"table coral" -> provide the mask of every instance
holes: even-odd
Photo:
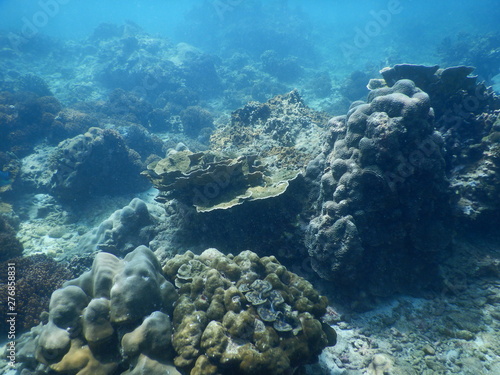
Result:
[[[297,171],[287,177],[282,174],[270,174],[255,156],[242,156],[235,158],[229,158],[217,153],[207,152],[193,153],[187,150],[170,152],[165,158],[148,166],[148,170],[143,172],[160,192],[156,200],[162,202],[175,198],[189,205],[196,207],[197,212],[204,212],[232,208],[245,202],[275,197],[283,193],[287,188],[290,180],[297,176]]]

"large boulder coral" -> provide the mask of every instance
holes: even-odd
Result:
[[[446,177],[442,138],[433,129],[433,114],[429,96],[409,80],[399,80],[391,87],[380,88],[370,91],[368,103],[354,102],[346,116],[339,116],[329,121],[330,133],[323,153],[309,165],[307,177],[319,186],[318,213],[309,223],[306,240],[313,268],[320,276],[342,286],[346,292],[360,290],[377,295],[389,295],[401,288],[419,288],[436,279],[438,261],[450,244],[452,232],[451,195]]]
[[[64,201],[81,201],[95,195],[116,194],[144,190],[147,186],[147,181],[140,176],[142,165],[139,154],[126,146],[122,137],[116,132],[112,130],[105,130],[98,128],[90,128],[86,133],[61,142],[52,156],[52,166],[53,174],[51,180],[51,192]]]
[[[159,220],[158,218],[162,213],[160,208],[146,203],[142,200],[138,198],[134,198],[129,204],[120,209],[115,211],[109,218],[105,220],[98,226],[85,234],[80,240],[76,249],[65,254],[65,257],[69,257],[79,254],[91,254],[97,251],[103,251],[118,255],[125,255],[137,247],[141,245],[149,246],[149,242],[154,236],[156,232],[155,226]]]
[[[443,134],[446,168],[453,186],[458,195],[458,217],[466,224],[478,224],[483,227],[489,225],[499,214],[498,204],[499,184],[496,177],[498,168],[498,144],[500,97],[494,93],[491,87],[487,87],[484,82],[478,82],[477,77],[472,75],[474,68],[469,66],[458,66],[442,69],[437,66],[427,66],[403,64],[381,70],[383,78],[382,85],[393,86],[399,79],[412,79],[418,87],[428,93],[435,116],[435,127]],[[378,84],[381,80],[372,80],[369,85]]]
[[[179,289],[180,296],[173,313],[174,334],[172,343],[176,353],[173,363],[192,374],[285,374],[305,364],[314,362],[324,347],[334,344],[334,339],[329,341],[325,331],[331,332],[331,328],[323,325],[319,320],[326,311],[327,299],[319,294],[308,281],[290,272],[272,256],[260,258],[252,251],[244,251],[237,255],[224,255],[215,249],[208,249],[198,256],[190,252],[176,256],[167,262],[163,269],[166,275]]]
[[[30,373],[36,368],[37,374],[134,374],[146,373],[159,375],[164,373],[179,374],[169,362],[171,355],[170,337],[171,333],[169,316],[178,297],[173,285],[164,278],[159,262],[151,251],[144,246],[139,246],[122,260],[109,253],[98,253],[95,259],[91,270],[83,274],[79,278],[66,282],[62,288],[55,291],[52,295],[44,324],[34,328],[20,343],[19,359],[23,364],[23,373]]]

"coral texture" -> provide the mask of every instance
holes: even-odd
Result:
[[[19,157],[29,154],[35,144],[45,137],[51,135],[54,118],[61,109],[61,105],[53,96],[46,96],[40,97],[33,93],[29,92],[20,92],[16,93],[4,92],[0,92],[0,151],[10,151],[15,153]]]
[[[145,202],[138,198],[134,198],[130,203],[121,209],[115,211],[109,218],[105,220],[96,228],[85,234],[81,239],[75,251],[70,251],[70,255],[90,253],[97,251],[105,251],[117,255],[125,255],[140,245],[148,246],[150,240],[154,237],[155,231],[154,227],[156,222],[153,212],[149,212],[155,207],[149,206]]]
[[[273,257],[260,258],[252,251],[245,251],[235,256],[226,256],[215,249],[207,249],[199,257],[190,252],[176,256],[167,262],[164,268],[165,275],[179,287],[180,297],[175,307],[173,317],[174,334],[172,340],[176,355],[174,362],[177,366],[193,374],[285,374],[300,366],[314,361],[325,346],[334,344],[333,340],[329,341],[319,318],[326,312],[327,300],[318,294],[309,282],[290,272]]]
[[[188,205],[196,207],[198,212],[204,212],[219,209],[226,209],[249,201],[274,197],[284,192],[288,186],[288,182],[283,175],[274,176],[267,173],[264,166],[256,160],[256,156],[241,156],[235,159],[231,159],[208,152],[193,153],[188,150],[178,151],[172,150],[165,158],[148,166],[148,170],[143,172],[160,192],[156,200],[162,202],[175,198]]]
[[[482,82],[477,82],[477,77],[470,75],[475,69],[467,66],[458,66],[442,69],[437,66],[426,66],[403,64],[381,70],[383,82],[391,86],[399,79],[411,79],[430,96],[431,105],[435,114],[435,126],[441,133],[444,139],[446,168],[454,188],[458,195],[458,218],[466,224],[477,224],[481,226],[489,226],[492,220],[500,215],[497,199],[499,192],[499,183],[496,177],[498,168],[498,133],[500,129],[500,97]]]
[[[399,80],[393,86],[372,90],[369,95],[368,103],[354,102],[347,115],[330,119],[330,134],[325,150],[308,168],[308,178],[314,179],[319,186],[318,214],[310,221],[306,241],[314,270],[321,276],[343,286],[345,291],[359,288],[375,295],[393,294],[399,286],[416,288],[433,281],[437,273],[437,260],[451,242],[451,205],[442,147],[443,139],[433,130],[433,113],[428,95],[419,89],[409,80]],[[318,167],[323,164],[323,171],[317,176]]]
[[[97,254],[91,270],[85,273],[78,278],[65,283],[63,288],[55,290],[50,301],[48,317],[44,323],[31,331],[20,345],[19,358],[28,374],[36,367],[37,373],[76,374],[138,374],[145,373],[158,375],[167,373],[178,374],[174,367],[168,363],[171,353],[170,339],[171,333],[168,313],[172,311],[177,295],[174,286],[164,278],[159,262],[151,251],[144,246],[140,246],[121,260],[111,254],[102,252]],[[36,354],[32,359],[31,350]]]
[[[17,310],[16,328],[19,333],[27,331],[32,327],[40,323],[40,315],[44,310],[48,309],[51,291],[62,286],[63,282],[71,279],[72,275],[70,271],[63,265],[44,255],[40,254],[32,256],[14,258],[7,261],[11,263],[15,264],[16,273],[15,277],[16,285],[16,294],[23,297],[17,299],[16,312]],[[7,297],[7,262],[0,263],[1,268],[0,273],[0,293]],[[6,313],[6,309],[2,309],[0,317],[4,323],[7,318]],[[3,329],[7,329],[6,325],[2,325],[2,335]]]
[[[23,246],[20,242],[16,237],[16,232],[14,229],[4,217],[0,216],[0,262],[6,261],[9,259],[17,257],[21,255],[23,251]]]
[[[139,191],[146,188],[148,182],[139,176],[142,166],[139,155],[125,145],[123,138],[114,130],[103,130],[99,128],[91,128],[84,134],[61,142],[53,156],[53,163],[52,170],[54,171],[51,182],[52,193],[65,201],[82,200],[95,194],[100,195]]]

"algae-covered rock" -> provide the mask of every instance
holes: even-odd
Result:
[[[326,312],[327,300],[316,291],[309,282],[289,271],[273,257],[262,258],[250,251],[245,251],[235,256],[225,255],[214,249],[208,249],[199,256],[192,253],[178,255],[167,261],[163,269],[171,282],[178,286],[180,297],[176,304],[173,315],[174,336],[172,341],[176,352],[174,363],[192,374],[285,374],[294,368],[315,361],[323,348],[335,342],[328,338],[335,334],[330,331],[325,332],[319,318]]]

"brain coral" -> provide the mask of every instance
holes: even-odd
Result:
[[[309,282],[290,272],[272,256],[260,258],[252,251],[244,251],[236,256],[225,256],[215,249],[207,249],[199,257],[190,252],[176,256],[167,262],[163,270],[168,278],[179,288],[180,297],[174,309],[173,318],[174,333],[172,341],[176,354],[174,364],[192,374],[285,374],[300,366],[314,361],[325,346],[335,344],[328,340],[325,330],[329,330],[318,319],[326,312],[327,298],[319,295]]]

